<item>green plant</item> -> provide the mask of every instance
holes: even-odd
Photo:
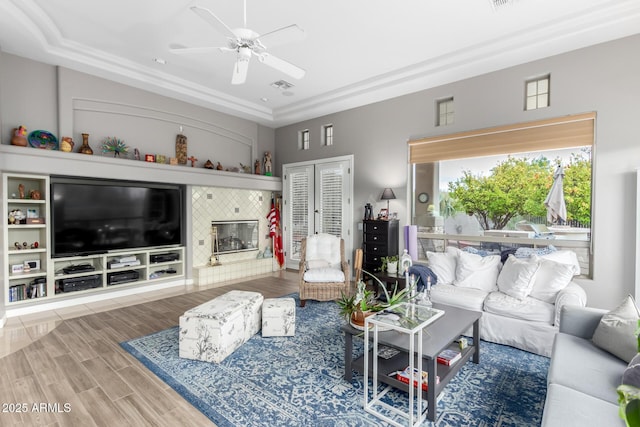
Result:
[[[366,283],[361,280],[357,283],[357,290],[355,294],[351,295],[343,293],[337,302],[340,308],[340,315],[349,320],[354,312],[360,311],[365,312],[377,312],[411,300],[411,296],[413,288],[408,288],[398,289],[398,283],[396,282],[391,293],[387,289],[385,284],[373,274],[363,270],[363,273],[369,275],[372,279],[378,283],[378,287],[382,289],[385,295],[385,301],[381,301],[375,298],[373,291],[366,289]]]
[[[382,263],[379,271],[386,271],[387,269],[388,264],[393,262],[397,262],[399,259],[398,255],[393,255],[389,256],[381,257],[381,259]],[[373,276],[375,279],[378,279]]]

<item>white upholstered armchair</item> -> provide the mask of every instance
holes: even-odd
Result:
[[[336,300],[344,293],[348,293],[350,281],[350,270],[345,257],[344,240],[338,237],[328,234],[314,234],[302,240],[301,257],[299,268],[300,306],[304,307],[307,299],[322,301]]]

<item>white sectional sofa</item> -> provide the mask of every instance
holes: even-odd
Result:
[[[503,264],[500,255],[491,255],[468,252],[450,246],[444,253],[427,252],[427,264],[437,277],[437,283],[431,287],[431,298],[435,302],[483,312],[480,322],[480,335],[483,340],[504,344],[549,357],[551,353],[554,336],[558,331],[561,310],[564,305],[586,306],[586,292],[573,281],[574,276],[580,274],[580,267],[575,253],[567,250],[559,251],[552,247],[540,250],[524,248],[517,256],[510,255]]]

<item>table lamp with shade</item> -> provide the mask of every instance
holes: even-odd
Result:
[[[389,200],[393,199],[397,199],[392,189],[390,188],[385,188],[382,193],[381,200],[387,200],[387,218],[388,218],[390,214],[389,207]]]

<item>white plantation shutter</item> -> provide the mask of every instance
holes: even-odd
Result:
[[[352,171],[353,165],[353,156],[345,156],[326,160],[283,165],[283,211],[285,262],[286,268],[298,269],[301,256],[301,247],[302,239],[314,233],[327,233],[345,239],[345,257],[350,260],[353,246],[351,228],[353,221],[352,193],[353,183]]]
[[[316,228],[318,232],[331,234],[342,238],[343,200],[343,194],[344,172],[342,167],[334,167],[336,166],[324,167],[320,166],[318,171],[319,177],[319,207],[316,209],[318,213],[318,223]]]
[[[311,234],[310,225],[310,201],[312,173],[313,169],[306,167],[293,169],[289,172],[287,178],[289,182],[288,191],[289,189],[288,211],[290,228],[286,234],[289,241],[289,247],[291,252],[288,257],[295,260],[300,260],[301,254],[301,243],[303,238]]]

